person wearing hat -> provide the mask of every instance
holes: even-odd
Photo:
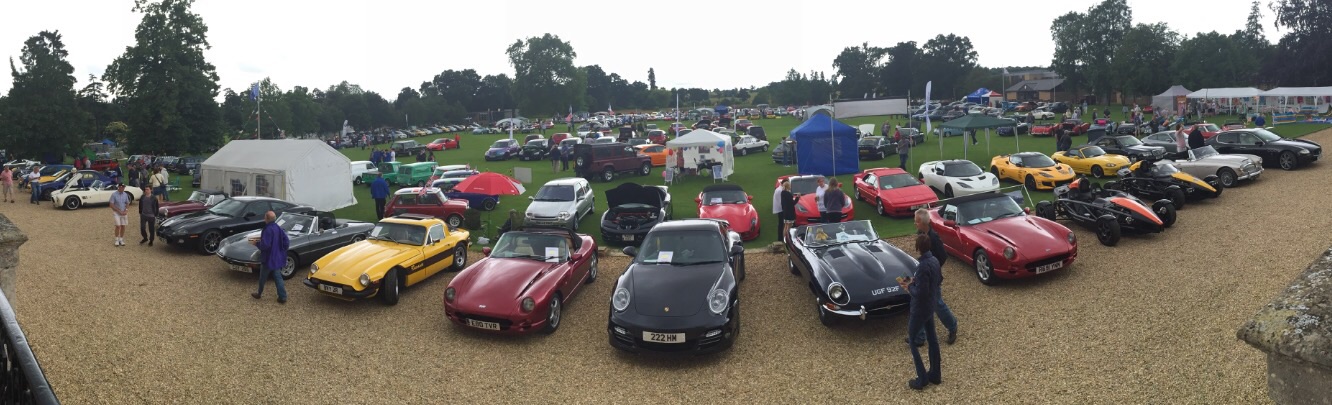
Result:
[[[114,246],[124,246],[124,230],[128,222],[127,210],[130,199],[130,194],[125,191],[125,184],[119,183],[117,186],[117,191],[113,192],[110,198],[110,206],[113,212],[114,228]]]

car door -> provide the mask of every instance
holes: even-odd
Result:
[[[578,218],[581,220],[582,216],[591,215],[594,211],[594,200],[591,194],[591,190],[589,186],[585,184],[580,184],[576,186],[577,188],[575,206],[579,211],[584,213]]]
[[[439,193],[433,192],[427,192],[418,199],[418,209],[423,213],[440,218],[446,218],[448,213],[445,211],[444,203]]]
[[[1246,153],[1253,153],[1247,148],[1240,144],[1240,134],[1235,132],[1225,132],[1217,135],[1214,139],[1212,146],[1219,153],[1225,154]]]
[[[427,237],[425,243],[421,248],[423,266],[417,271],[407,275],[407,285],[413,285],[447,268],[452,262],[450,255],[455,244],[449,242],[446,237],[448,233],[443,225],[438,223],[432,225],[428,228]]]
[[[856,194],[867,201],[872,201],[876,196],[875,192],[877,188],[877,176],[872,173],[868,173],[859,181],[855,184],[859,192]]]
[[[240,214],[240,218],[235,218],[228,224],[223,225],[221,230],[224,236],[241,232],[260,229],[264,223],[266,213],[271,209],[269,201],[263,200],[257,200],[247,204]]]
[[[941,241],[945,246],[945,250],[949,253],[959,257],[965,258],[969,262],[970,255],[962,253],[965,248],[961,235],[960,227],[956,223],[952,226],[945,225],[942,221],[956,218],[957,206],[951,205],[945,205],[939,209],[940,221],[931,224],[932,227],[939,236]]]

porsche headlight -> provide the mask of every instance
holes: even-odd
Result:
[[[1114,163],[1108,163],[1106,164],[1107,168],[1115,168],[1117,165]]]
[[[370,284],[370,280],[367,274],[362,274],[359,279],[360,284],[364,287],[368,287]]]
[[[1010,247],[1006,247],[1003,252],[1004,257],[1009,260],[1014,260],[1016,256],[1015,251],[1011,246]]]
[[[715,314],[719,315],[724,313],[727,307],[729,295],[727,292],[721,289],[715,289],[708,295],[708,304],[711,311]]]
[[[613,309],[618,312],[622,312],[626,310],[630,302],[630,294],[628,289],[622,287],[617,289],[613,295],[612,300]]]
[[[318,271],[319,267],[317,264],[312,264],[310,267],[309,271],[311,275],[315,274]]]
[[[997,185],[999,184],[999,180],[998,177],[992,177],[992,185]]]
[[[830,300],[834,303],[840,305],[846,305],[849,301],[849,296],[844,286],[839,283],[833,282],[828,288],[827,293]]]
[[[569,218],[570,217],[570,213],[566,211],[563,211],[558,214],[558,219],[561,220],[565,220]]]
[[[453,302],[456,296],[456,292],[454,288],[452,287],[448,287],[445,292],[445,298],[447,302]]]
[[[1074,233],[1073,232],[1069,232],[1067,236],[1067,240],[1070,244],[1076,242],[1076,238]]]
[[[520,308],[523,313],[530,313],[535,307],[535,301],[531,297],[527,297],[522,300],[520,304]]]

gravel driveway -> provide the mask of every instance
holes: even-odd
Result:
[[[552,336],[504,337],[471,332],[444,322],[441,296],[451,273],[406,290],[398,307],[386,307],[375,301],[348,303],[316,295],[296,280],[287,283],[291,302],[279,306],[270,283],[264,301],[250,299],[255,277],[227,271],[219,259],[161,246],[140,246],[135,228],[126,247],[112,247],[109,209],[96,207],[70,212],[20,203],[0,206],[32,239],[22,249],[16,311],[58,396],[68,403],[181,402],[185,403],[330,402],[356,403],[527,402],[820,402],[891,403],[923,400],[948,403],[1244,403],[1267,402],[1264,355],[1235,339],[1235,330],[1329,244],[1332,214],[1325,202],[1332,162],[1292,172],[1269,169],[1258,182],[1227,190],[1220,199],[1188,205],[1174,228],[1163,234],[1126,238],[1114,249],[1099,245],[1092,234],[1074,225],[1082,244],[1079,260],[1068,270],[1037,279],[984,287],[954,257],[945,267],[945,296],[962,324],[957,345],[943,346],[944,384],[916,394],[905,387],[913,372],[904,339],[905,318],[849,323],[826,329],[816,319],[812,296],[786,271],[784,255],[748,255],[749,273],[741,288],[744,327],[732,351],[712,358],[672,358],[624,355],[608,346],[605,325],[611,288],[627,261],[610,257],[602,261],[602,278],[566,305],[562,329]],[[1332,145],[1332,130],[1308,137]]]

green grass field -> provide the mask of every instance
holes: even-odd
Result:
[[[552,173],[549,161],[523,162],[516,160],[488,162],[481,157],[491,143],[508,135],[476,135],[462,133],[460,149],[436,152],[438,164],[468,164],[480,171],[490,171],[512,175],[515,167],[532,167],[533,183],[525,184],[527,195],[502,198],[496,210],[480,213],[481,220],[492,224],[484,231],[473,230],[473,238],[486,234],[493,236],[495,227],[503,223],[510,208],[524,213],[530,195],[545,182],[556,178],[573,176],[573,171]],[[925,144],[913,148],[908,166],[912,173],[923,161],[968,158],[983,168],[988,168],[992,156],[1020,151],[1040,151],[1049,154],[1055,152],[1054,138],[1000,137],[992,132],[988,140],[982,131],[977,145],[966,145],[963,137],[944,137],[941,150],[938,137],[927,135]],[[735,171],[728,181],[742,187],[753,196],[753,204],[760,215],[759,221],[762,230],[759,238],[746,244],[750,247],[758,247],[775,241],[777,237],[772,228],[776,220],[772,212],[771,195],[776,176],[796,173],[796,166],[786,167],[773,163],[769,153],[763,152],[735,158]],[[591,183],[598,196],[595,215],[584,218],[579,230],[600,239],[599,225],[600,214],[606,210],[604,191],[625,182],[639,182],[643,184],[664,184],[660,168],[656,168],[646,177],[623,175],[608,183],[597,181]],[[713,183],[710,177],[688,177],[678,180],[671,186],[675,219],[697,217],[697,207],[694,199],[704,187]],[[913,231],[911,218],[900,219],[881,217],[873,213],[873,206],[863,202],[855,202],[856,219],[870,219],[881,236],[888,237],[906,235]],[[368,221],[375,221],[374,203],[370,196],[368,186],[356,186],[354,191],[358,204],[335,211],[338,217]],[[770,141],[775,145],[800,123],[793,117],[756,120],[756,124],[765,127]],[[1287,137],[1301,136],[1329,127],[1317,124],[1289,124],[1277,128],[1276,132]],[[891,155],[881,161],[860,161],[860,169],[898,166],[898,156]],[[881,124],[886,117],[860,117],[842,121],[849,125]],[[342,149],[351,160],[369,160],[369,149]],[[184,190],[172,193],[172,198],[183,198],[189,194],[188,177],[179,175]],[[1031,192],[1030,204],[1051,198],[1051,192]],[[453,137],[452,133],[413,138],[425,144],[438,137]],[[852,194],[850,175],[842,175],[843,191]],[[1219,124],[1239,118],[1220,116],[1208,120]],[[1117,106],[1112,108],[1112,118],[1123,122]],[[562,127],[546,131],[547,135],[562,131]],[[892,119],[899,124],[904,124],[906,119]],[[514,137],[521,139],[525,134],[515,133]],[[1007,181],[1004,187],[1018,185]],[[412,162],[414,158],[409,157],[401,161]],[[664,128],[667,122],[656,122]]]

